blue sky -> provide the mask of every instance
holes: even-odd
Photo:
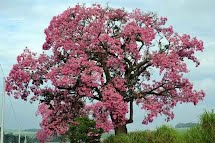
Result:
[[[215,11],[214,7],[215,1],[211,0],[199,1],[201,0],[178,0],[176,1],[170,0],[111,0],[107,1],[103,0],[85,0],[79,1],[75,0],[39,0],[35,1],[31,0],[0,0],[0,63],[3,67],[6,75],[10,72],[9,71],[16,62],[16,56],[21,53],[26,46],[36,52],[41,53],[42,45],[45,39],[44,30],[49,24],[52,17],[60,13],[70,6],[73,6],[77,3],[85,3],[89,5],[93,3],[101,3],[105,6],[108,2],[110,6],[117,7],[123,7],[129,10],[139,8],[145,11],[150,11],[155,12],[160,16],[168,16],[168,24],[173,26],[176,31],[181,34],[186,33],[199,38],[203,40],[205,44],[205,49],[204,53],[197,54],[197,56],[201,62],[200,67],[196,68],[193,64],[189,64],[191,72],[187,75],[191,80],[193,82],[196,89],[201,89],[205,90],[206,94],[205,100],[196,106],[190,104],[177,106],[174,110],[175,112],[175,119],[168,124],[174,125],[179,122],[197,122],[197,119],[202,112],[206,109],[211,109],[215,107],[215,94],[214,90],[215,82],[215,21],[214,17]],[[7,97],[6,104],[5,127],[9,129],[14,129],[19,127],[24,128],[39,128],[40,117],[36,117],[35,113],[37,109],[37,104],[33,104]],[[159,125],[165,123],[162,117],[158,118],[151,124],[147,126],[143,126],[141,122],[144,116],[144,112],[135,107],[135,122],[131,125],[129,125],[129,130],[136,130],[149,128],[154,128]],[[16,118],[14,115],[11,107],[11,103],[16,113]],[[2,81],[0,87],[2,92]]]

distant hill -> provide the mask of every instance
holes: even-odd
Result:
[[[23,131],[32,132],[36,132],[40,130],[41,129],[26,129]]]
[[[176,124],[175,128],[190,128],[198,124],[196,123],[188,122],[190,123],[180,123]]]

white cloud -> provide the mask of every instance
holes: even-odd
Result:
[[[213,96],[215,100],[214,85],[215,87],[215,79],[209,78],[204,78],[204,79],[196,81],[194,81],[194,86],[197,90],[201,89],[205,91],[206,92],[206,96]]]

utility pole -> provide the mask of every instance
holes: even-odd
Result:
[[[27,139],[25,134],[25,136],[24,143],[27,143]]]
[[[1,118],[1,138],[0,143],[4,143],[4,139],[3,141],[4,135],[4,108],[5,104],[4,106],[5,102],[5,80],[6,82],[5,77],[1,64],[0,65],[0,69],[3,75],[3,86],[2,99],[2,103]]]
[[[20,130],[19,128],[19,134],[18,139],[18,143],[20,143],[21,139]]]

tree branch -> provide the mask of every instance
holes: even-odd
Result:
[[[99,96],[99,98],[98,96],[99,102],[102,98],[102,92],[96,87],[94,87],[95,90]]]
[[[139,51],[141,51],[142,47],[143,49],[144,43],[142,40],[137,41],[140,42],[141,42],[141,46],[139,47]]]
[[[151,95],[164,96],[164,93],[167,93],[165,95],[170,91],[174,89],[181,88],[182,86],[186,86],[184,85],[179,86],[181,85],[175,85],[174,87],[165,89],[164,86],[164,85],[168,83],[164,83],[159,86],[157,86],[157,87],[152,89],[152,90],[144,92],[141,92],[137,94],[136,98],[144,98],[148,95]],[[156,92],[157,89],[161,87],[163,87],[163,90],[159,92]]]

